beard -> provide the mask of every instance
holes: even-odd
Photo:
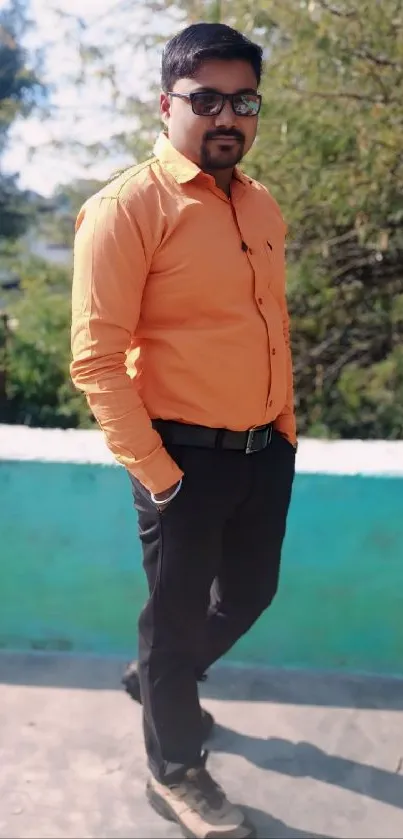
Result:
[[[234,130],[227,131],[222,130],[214,132],[207,132],[203,139],[201,150],[201,166],[202,170],[210,172],[222,169],[227,169],[234,168],[242,159],[244,155],[245,137],[241,132]],[[226,137],[232,143],[225,142]]]

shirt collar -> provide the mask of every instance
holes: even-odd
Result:
[[[154,154],[163,166],[175,179],[180,184],[186,183],[194,179],[201,171],[199,167],[175,149],[166,135],[161,133],[156,142],[154,149]]]
[[[188,183],[203,171],[194,163],[187,158],[174,148],[169,139],[162,131],[154,145],[154,155],[162,165],[175,179],[180,184]],[[245,176],[237,166],[234,171],[234,177],[244,185],[248,185],[252,182]]]

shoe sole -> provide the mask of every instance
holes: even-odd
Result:
[[[146,796],[150,805],[158,815],[170,822],[178,824],[185,839],[200,839],[197,835],[190,831],[178,818],[174,811],[152,788],[147,782],[146,791]],[[204,839],[228,839],[229,834],[209,832]],[[245,819],[244,826],[251,828],[245,839],[256,839],[257,834],[254,828]]]

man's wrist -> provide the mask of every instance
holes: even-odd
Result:
[[[167,490],[163,492],[154,494],[155,493],[151,493],[151,498],[154,503],[158,505],[164,505],[170,502],[177,495],[181,488],[182,484],[182,477],[177,483]]]

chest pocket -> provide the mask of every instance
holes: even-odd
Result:
[[[284,296],[286,270],[285,269],[285,244],[286,226],[280,212],[274,207],[265,202],[255,212],[243,220],[244,224],[241,226],[243,237],[248,246],[252,266],[257,273],[262,286],[266,285],[277,299]]]
[[[261,246],[262,256],[265,262],[264,269],[267,273],[267,282],[274,294],[284,291],[286,277],[285,260],[285,238],[284,229],[280,222],[272,225],[270,229],[266,229],[263,234],[264,238]]]

